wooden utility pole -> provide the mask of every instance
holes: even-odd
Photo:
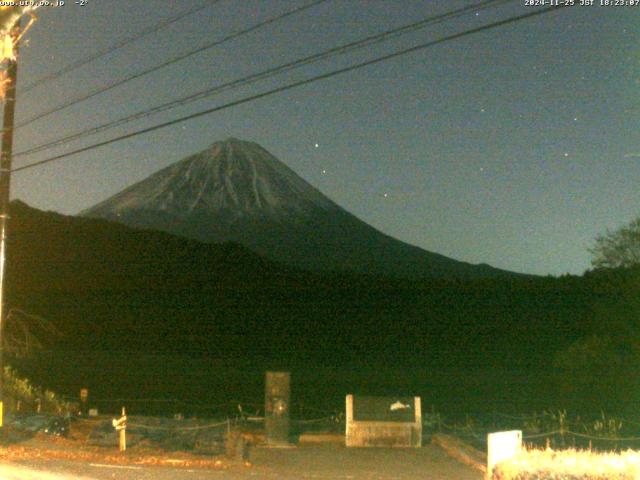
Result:
[[[8,59],[7,84],[5,98],[0,158],[0,427],[4,425],[3,419],[4,415],[4,371],[3,346],[4,338],[3,331],[7,316],[5,284],[6,268],[6,233],[8,224],[10,195],[10,184],[12,164],[13,139],[15,110],[17,77],[18,39],[20,23],[19,20],[11,34],[14,45],[14,59]]]

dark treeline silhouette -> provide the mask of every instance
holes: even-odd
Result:
[[[422,394],[424,403],[445,411],[470,413],[496,410],[527,411],[544,408],[564,408],[581,411],[625,411],[636,402],[632,389],[640,347],[638,269],[597,270],[581,276],[547,277],[518,276],[488,279],[393,279],[344,273],[316,274],[272,263],[235,244],[206,244],[152,231],[135,230],[110,222],[39,211],[13,201],[9,242],[8,279],[9,306],[48,320],[62,335],[40,340],[45,350],[27,359],[15,359],[16,367],[40,384],[73,394],[86,385],[96,397],[170,397],[213,404],[239,398],[261,402],[263,370],[281,368],[293,371],[294,399],[339,408],[346,392]]]

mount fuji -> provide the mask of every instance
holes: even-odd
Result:
[[[356,217],[332,201],[258,144],[229,138],[167,167],[100,203],[80,213],[81,216],[106,219],[138,228],[158,230],[204,242],[236,242],[272,260],[314,271],[342,271],[410,278],[437,276],[488,277],[512,274],[483,264],[474,265],[458,261],[408,244],[384,234]]]

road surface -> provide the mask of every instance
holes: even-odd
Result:
[[[322,480],[482,480],[482,473],[453,460],[437,446],[427,445],[420,449],[348,449],[339,445],[319,445],[281,449],[255,448],[251,453],[252,466],[248,467],[241,464],[230,465],[224,468],[210,469],[181,468],[127,465],[113,465],[38,458],[25,460],[15,463],[0,463],[0,477],[4,480],[65,480],[69,479],[96,480],[116,479],[129,480],[241,480],[252,479],[285,480],[313,479]]]

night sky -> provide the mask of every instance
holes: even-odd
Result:
[[[588,249],[596,235],[628,222],[640,213],[640,6],[591,6],[567,8],[476,34],[68,158],[13,175],[12,196],[39,208],[73,215],[170,164],[229,136],[258,142],[337,203],[385,233],[428,250],[473,263],[484,262],[504,269],[539,274],[581,273],[590,266]],[[301,5],[312,0],[209,0],[209,7],[83,67],[22,94],[20,89],[68,64],[77,61],[204,2],[153,0],[90,0],[82,7],[69,0],[64,7],[42,7],[20,55],[17,123],[109,83]],[[18,129],[15,152],[280,64],[474,2],[447,0],[329,0],[314,7]],[[493,9],[480,11],[380,44],[196,102],[40,154],[15,157],[15,167],[364,60],[535,9],[518,0]]]

